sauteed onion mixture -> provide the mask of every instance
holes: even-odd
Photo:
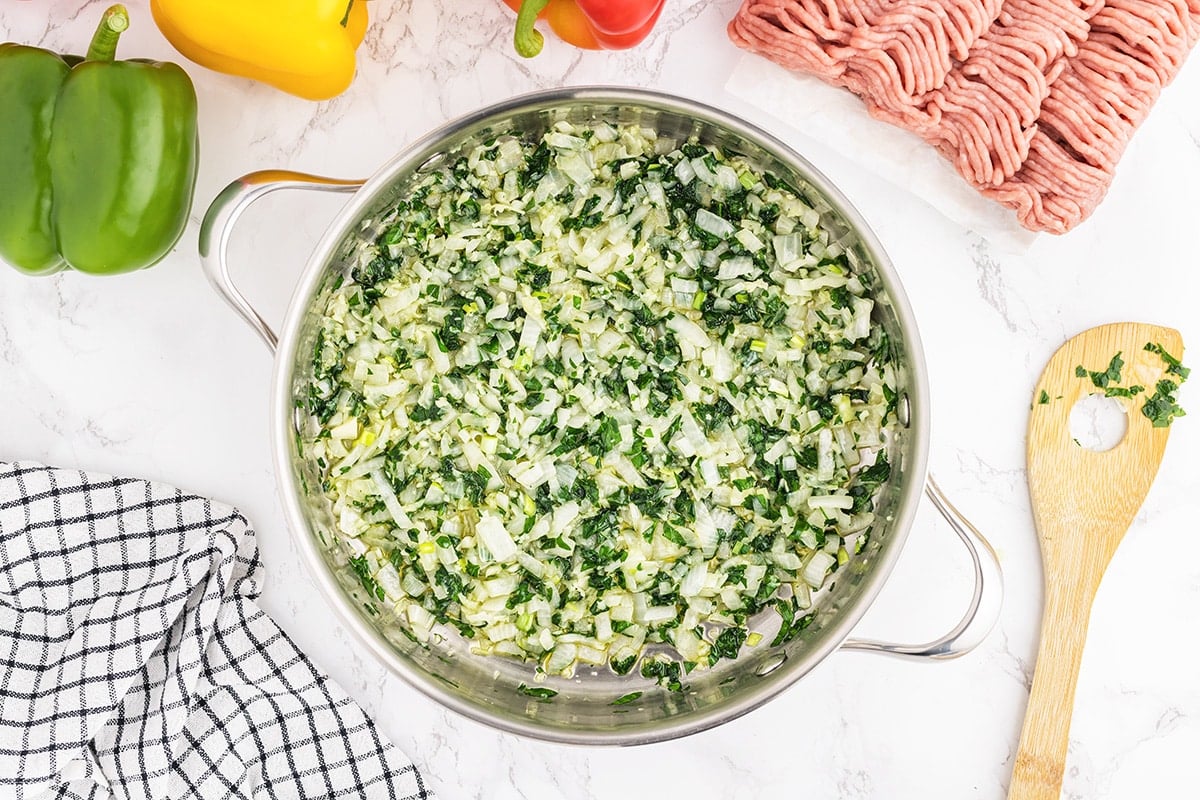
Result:
[[[580,664],[641,673],[678,688],[680,671],[706,667],[760,643],[751,618],[771,608],[781,619],[776,644],[794,637],[810,622],[813,597],[862,547],[873,526],[875,496],[890,474],[887,431],[895,418],[897,374],[892,345],[872,316],[872,294],[814,208],[782,180],[712,146],[667,140],[644,128],[559,123],[538,139],[499,136],[418,175],[329,299],[314,348],[311,383],[303,400],[302,451],[320,470],[342,548],[370,597],[370,607],[422,642],[457,631],[479,652],[536,661],[546,673],[571,675]]]

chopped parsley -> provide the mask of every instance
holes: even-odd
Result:
[[[1122,387],[1110,386],[1105,388],[1104,396],[1109,397],[1133,397],[1145,391],[1145,387],[1140,385],[1133,385],[1129,387]]]
[[[640,672],[643,677],[653,679],[663,687],[675,692],[683,692],[683,686],[680,679],[682,666],[680,662],[663,657],[647,658],[642,662]]]
[[[1082,366],[1077,366],[1075,372],[1076,377],[1089,377],[1096,388],[1104,388],[1112,384],[1118,384],[1121,380],[1121,370],[1124,364],[1119,351],[1112,358],[1108,366],[1105,370],[1097,372],[1088,370]]]
[[[1154,427],[1168,427],[1175,418],[1185,416],[1185,412],[1178,403],[1174,394],[1190,374],[1190,369],[1184,366],[1180,359],[1167,352],[1161,344],[1147,343],[1144,347],[1145,351],[1153,352],[1159,355],[1166,365],[1166,373],[1177,377],[1179,381],[1173,381],[1167,378],[1158,381],[1153,394],[1147,398],[1141,410],[1143,415],[1149,419]]]
[[[639,657],[635,654],[628,654],[630,655],[615,658],[610,661],[610,667],[615,674],[620,675],[628,674],[632,669]]]
[[[745,642],[749,633],[744,627],[730,627],[722,631],[713,642],[709,657],[709,664],[714,664],[722,658],[736,659],[741,648]]]
[[[358,577],[361,583],[368,593],[370,595],[380,600],[384,599],[385,595],[383,590],[372,575],[370,569],[370,564],[364,555],[349,559],[349,564],[352,570]]]
[[[1141,413],[1151,421],[1153,427],[1169,427],[1174,419],[1185,415],[1184,410],[1178,405],[1175,394],[1180,385],[1166,379],[1161,379],[1156,385],[1154,394],[1147,398],[1141,409]]]
[[[806,628],[812,623],[815,615],[811,614],[797,617],[798,606],[794,597],[789,600],[778,600],[773,604],[781,619],[781,627],[771,644],[772,647],[780,646],[793,640]]]

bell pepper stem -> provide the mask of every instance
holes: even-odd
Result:
[[[86,61],[114,61],[116,52],[120,36],[129,26],[129,18],[127,10],[123,5],[117,4],[107,9],[104,14],[89,47],[86,57]]]
[[[518,54],[526,58],[534,57],[541,52],[544,42],[544,36],[533,27],[539,15],[545,8],[550,0],[523,0],[517,17],[514,38],[514,45]]]

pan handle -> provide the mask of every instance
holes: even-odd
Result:
[[[235,225],[242,214],[251,204],[270,193],[284,189],[302,189],[315,191],[347,193],[353,192],[363,185],[364,181],[337,179],[284,170],[270,170],[250,173],[230,183],[211,203],[202,222],[199,237],[199,252],[203,270],[214,289],[258,334],[274,353],[279,339],[272,328],[253,307],[233,282],[228,265],[228,245]]]
[[[997,555],[986,539],[947,499],[931,476],[926,482],[925,493],[965,546],[973,562],[975,586],[972,598],[965,614],[953,629],[941,637],[925,644],[909,645],[862,639],[849,639],[842,645],[842,649],[880,653],[911,659],[946,660],[957,658],[970,652],[982,642],[993,628],[999,616],[1003,595],[1003,577]]]

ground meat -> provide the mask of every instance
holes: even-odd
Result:
[[[1023,226],[1062,234],[1086,218],[1104,197],[1124,148],[1162,89],[1173,78],[1200,35],[1200,0],[840,0],[745,0],[728,31],[737,45],[850,90],[862,97],[872,115],[917,133],[941,152],[973,187],[1015,210]]]

